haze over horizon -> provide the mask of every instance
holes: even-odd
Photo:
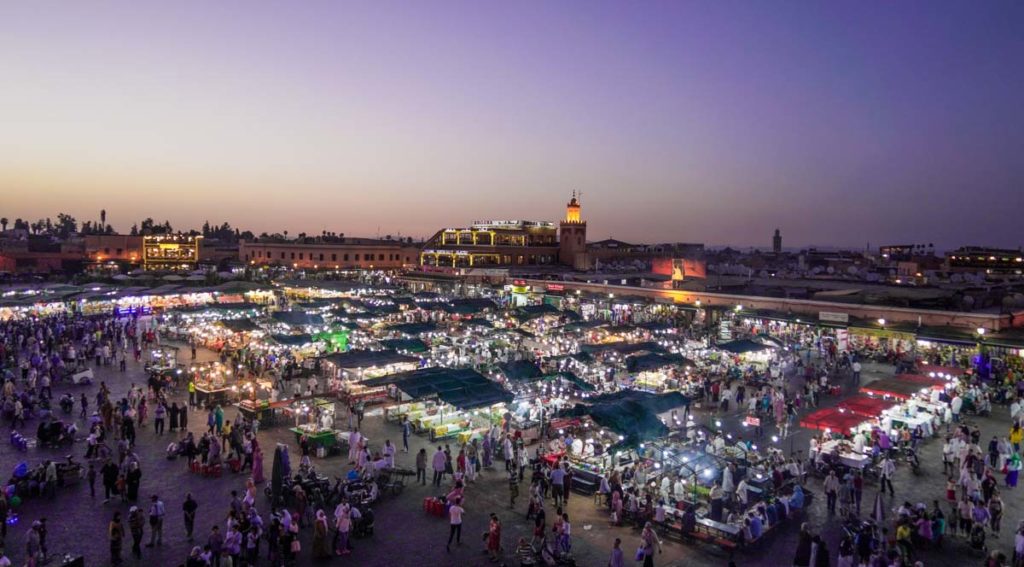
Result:
[[[1018,217],[1024,206],[1024,25],[1024,3],[903,2],[811,5],[804,3],[408,3],[286,2],[68,3],[41,1],[0,7],[0,216],[30,220],[65,212],[90,221],[105,207],[109,222],[123,232],[146,216],[187,229],[225,220],[244,230],[319,234],[323,229],[358,236],[395,235],[429,236],[438,229],[487,218],[558,220],[572,189],[580,190],[591,241],[611,237],[632,242],[693,242],[768,247],[773,229],[781,228],[785,246],[932,243],[940,250],[968,244],[1021,247]]]

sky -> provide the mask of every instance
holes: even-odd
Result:
[[[559,219],[572,190],[581,191],[589,239],[769,246],[774,228],[781,229],[785,246],[932,243],[943,249],[966,244],[1018,247],[1024,243],[1018,222],[1024,207],[1024,2],[790,2],[682,1],[422,2],[270,1],[81,2],[37,1],[0,3],[0,216],[34,219],[63,212],[94,220],[105,207],[108,221],[123,232],[141,218],[169,219],[176,228],[197,227],[206,219],[260,232],[430,235],[444,226],[463,226],[475,219]]]

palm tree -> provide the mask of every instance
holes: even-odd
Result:
[[[101,223],[100,229],[104,228],[106,224],[106,213],[105,209],[101,209],[100,215]]]
[[[8,218],[4,217],[0,219],[0,227],[2,227],[2,230],[5,231],[7,230],[8,220]]]

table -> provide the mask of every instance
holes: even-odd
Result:
[[[323,430],[315,432],[311,432],[305,429],[298,427],[294,427],[290,429],[296,436],[297,442],[304,433],[312,445],[327,448],[331,448],[337,444],[337,436],[333,430]]]
[[[847,451],[840,448],[838,453],[838,457],[841,463],[852,468],[862,469],[871,463],[871,458],[864,454],[856,452],[852,450]],[[821,444],[819,448],[819,452],[825,455],[832,455],[834,450],[839,447],[842,442],[838,440],[832,440]]]
[[[932,424],[932,416],[926,412],[919,412],[910,416],[906,416],[902,408],[899,407],[884,411],[881,418],[883,418],[882,425],[887,432],[898,424],[905,425],[912,430],[920,425],[926,437],[930,437],[934,435]]]
[[[742,531],[741,527],[730,524],[715,521],[708,518],[699,518],[696,523],[696,531],[703,531],[711,535],[733,540],[738,540]]]
[[[232,392],[230,388],[209,388],[196,385],[196,394],[197,402],[201,405],[205,404],[208,405],[222,404],[227,402]]]

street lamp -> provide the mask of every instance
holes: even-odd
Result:
[[[987,330],[983,327],[980,327],[976,329],[978,335],[983,336],[985,335],[986,331]]]
[[[878,322],[879,325],[884,327],[886,325],[886,321],[884,318],[880,318],[879,317]]]

